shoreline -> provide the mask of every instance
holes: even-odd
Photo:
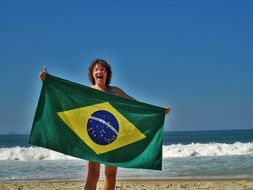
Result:
[[[242,180],[252,181],[253,183],[253,177],[245,178],[246,177],[238,178],[197,178],[199,177],[195,178],[125,178],[117,177],[117,181],[138,181],[136,180],[145,181],[244,181]],[[82,181],[82,179],[77,179],[65,178],[67,179],[61,178],[63,179],[20,179],[4,180],[0,180],[0,184],[3,183],[8,182],[6,183],[15,182],[44,182],[42,181],[49,182],[74,182],[85,181],[85,177]],[[102,178],[101,178],[98,180],[102,182],[105,180]]]
[[[167,189],[180,190],[198,190],[202,189],[211,190],[253,190],[253,179],[242,178],[232,179],[198,179],[192,178],[190,179],[118,179],[116,183],[116,190],[123,190],[132,189],[136,190],[140,189],[143,190],[145,189],[150,190],[154,189],[154,190],[158,189],[163,190]],[[0,181],[0,190],[12,190],[16,189],[21,190],[27,190],[36,189],[34,190],[47,189],[51,190],[60,189],[82,190],[84,187],[85,180],[73,180],[75,179],[61,180],[63,179],[57,180],[20,180],[4,181]],[[104,180],[99,180],[97,187],[97,189],[103,189]]]

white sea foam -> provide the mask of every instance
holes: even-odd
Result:
[[[222,156],[243,155],[252,155],[253,153],[253,143],[243,143],[237,142],[233,144],[217,143],[212,143],[206,144],[194,143],[186,145],[179,144],[164,146],[163,149],[163,156],[164,158],[175,157],[184,157],[205,156]]]
[[[13,160],[28,161],[47,160],[67,160],[76,159],[76,158],[69,156],[50,150],[44,148],[36,147],[26,147],[28,148],[22,147],[20,147],[16,146],[18,147],[4,148],[0,148],[0,160]]]
[[[233,144],[215,143],[203,144],[195,143],[186,145],[178,144],[169,145],[163,146],[163,158],[180,157],[208,156],[219,156],[242,155],[253,155],[253,143],[243,143],[237,142]],[[14,160],[27,161],[50,160],[73,160],[78,158],[69,156],[53,151],[44,148],[36,147],[13,147],[9,148],[0,148],[0,160]]]

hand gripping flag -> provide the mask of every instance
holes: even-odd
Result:
[[[131,168],[141,168],[161,170],[162,166],[162,146],[163,140],[164,108],[159,107],[128,99],[104,92],[53,76],[48,74],[43,84],[31,131],[29,142],[31,144],[57,151],[65,154],[84,159],[109,165]]]

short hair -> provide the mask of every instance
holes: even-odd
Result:
[[[93,71],[96,65],[99,65],[105,68],[107,72],[106,85],[106,86],[110,86],[109,85],[111,81],[112,72],[110,64],[108,64],[106,60],[100,59],[99,58],[95,59],[95,60],[91,62],[90,67],[89,65],[88,76],[90,81],[93,85],[95,84],[95,80],[93,76]]]

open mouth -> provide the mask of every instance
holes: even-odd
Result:
[[[103,79],[103,76],[96,76],[98,80],[99,79]]]

